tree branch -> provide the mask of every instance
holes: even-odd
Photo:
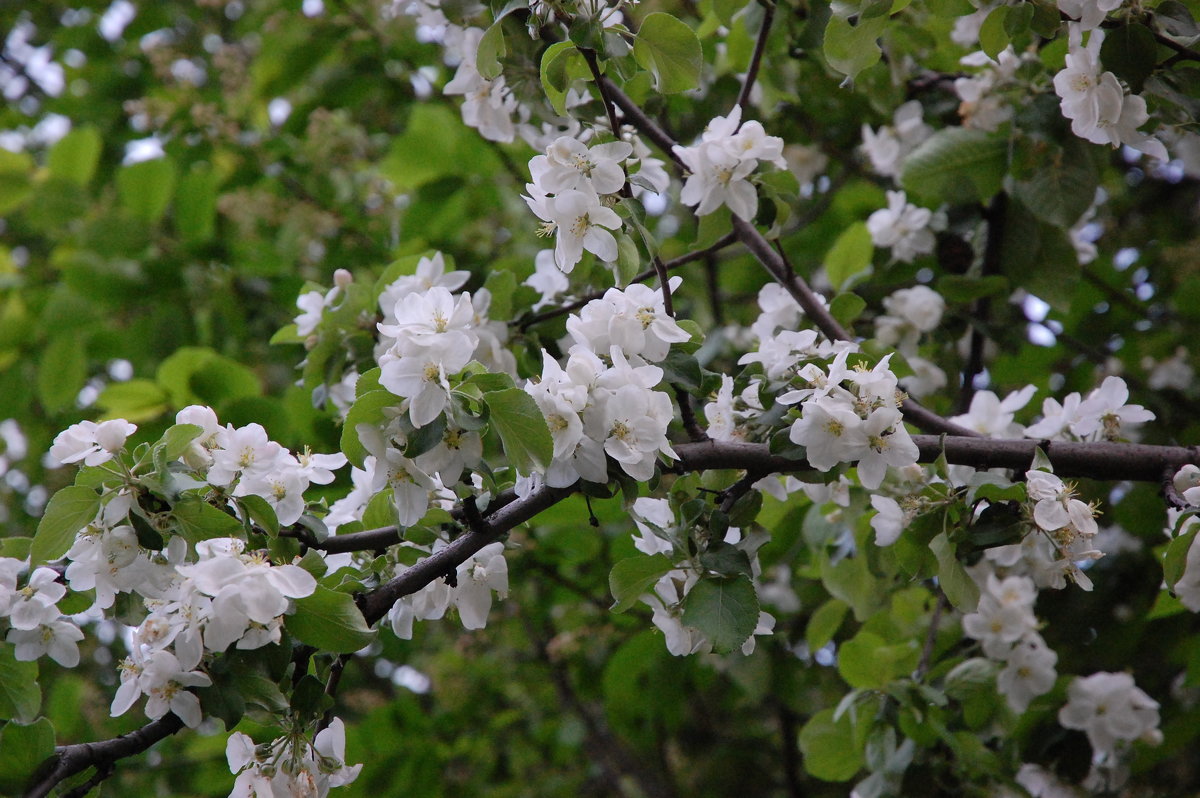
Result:
[[[601,298],[607,289],[603,291],[596,291],[565,305],[539,313],[527,318],[510,322],[524,330],[538,323],[567,314],[584,306],[590,301]],[[669,272],[695,261],[705,258],[737,241],[737,236],[733,233],[728,233],[704,249],[693,251],[669,260],[663,263],[664,269]],[[630,283],[643,283],[659,275],[657,266],[640,273],[631,279]]]
[[[1039,444],[1060,476],[1109,480],[1126,480],[1162,483],[1165,473],[1172,473],[1184,464],[1200,461],[1200,447],[1165,446],[1103,442],[1050,442],[1021,439],[988,439],[976,436],[914,435],[921,462],[932,462],[944,453],[948,463],[983,468],[1029,469]],[[361,595],[359,606],[369,626],[381,620],[399,598],[413,593],[449,573],[487,545],[576,492],[577,487],[559,488],[544,486],[525,497],[493,502],[486,513],[474,519],[471,530],[428,558],[421,560],[379,588]],[[184,727],[175,715],[169,714],[131,733],[107,741],[60,746],[47,766],[49,770],[26,795],[30,798],[44,798],[56,784],[92,766],[102,766],[142,752],[157,742]],[[675,444],[679,460],[665,470],[681,473],[719,469],[738,469],[757,474],[790,473],[814,470],[806,461],[772,454],[766,444],[710,441]],[[328,553],[382,548],[401,539],[397,527],[384,528],[329,538],[316,546]]]
[[[100,742],[82,743],[56,747],[54,757],[47,761],[48,771],[25,794],[26,798],[45,798],[57,784],[93,766],[100,768],[109,767],[117,760],[141,753],[159,741],[177,732],[185,726],[174,713],[170,713],[130,733]]]
[[[987,324],[990,314],[991,303],[989,297],[983,297],[975,301],[971,314],[969,352],[962,372],[959,401],[959,412],[967,413],[975,391],[974,380],[982,372],[985,341],[983,325]],[[987,234],[982,267],[982,277],[1000,273],[1005,222],[1007,215],[1007,195],[1002,192],[997,194],[988,207],[985,216],[987,227]]]
[[[774,3],[769,0],[762,3],[764,10],[764,16],[749,66],[737,102],[744,113],[748,106],[751,94],[757,78],[773,22],[775,11]]]

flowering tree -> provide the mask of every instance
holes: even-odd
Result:
[[[0,792],[38,796],[95,792],[294,796],[367,794],[726,795],[748,787],[768,795],[1194,793],[1200,595],[1198,389],[1187,343],[1200,331],[1194,267],[1200,187],[1200,27],[1184,2],[898,0],[851,2],[508,2],[117,2],[6,9],[0,133],[0,405],[6,526],[0,558]]]

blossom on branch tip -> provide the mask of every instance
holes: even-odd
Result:
[[[137,426],[122,419],[113,419],[98,423],[86,420],[73,425],[56,436],[50,449],[50,456],[59,463],[68,464],[82,462],[87,466],[97,466],[109,461],[123,448],[128,437],[137,430]]]

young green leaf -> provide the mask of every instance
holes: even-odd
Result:
[[[703,55],[701,45],[694,31],[687,24],[668,14],[654,11],[644,19],[634,42],[633,53],[637,63],[652,74],[659,91],[669,94],[690,90],[699,87]]]
[[[288,631],[301,641],[322,651],[338,653],[354,653],[372,642],[376,634],[367,624],[351,595],[318,586],[312,595],[295,600],[296,613],[285,618],[285,625]]]
[[[720,654],[729,653],[737,649],[751,636],[758,622],[759,604],[756,592],[749,578],[743,575],[732,578],[708,578],[700,580],[691,588],[683,602],[683,623],[700,631],[712,643],[714,652]]]
[[[632,607],[641,596],[649,592],[661,577],[673,569],[674,563],[662,553],[650,556],[635,556],[617,562],[610,572],[609,581],[610,590],[615,600],[611,611],[621,613]]]
[[[94,520],[101,506],[101,497],[95,490],[82,486],[69,486],[58,491],[51,497],[37,528],[30,553],[32,567],[56,560],[66,553],[74,541],[76,533]]]
[[[544,417],[533,398],[521,389],[512,388],[485,393],[483,397],[490,411],[489,422],[499,435],[510,465],[525,474],[545,470],[553,456],[553,440]]]
[[[54,753],[55,737],[54,728],[49,719],[43,717],[28,725],[13,721],[0,728],[0,792],[11,795],[24,794],[25,788],[37,769]]]
[[[840,234],[826,254],[824,261],[826,273],[831,284],[838,289],[842,289],[857,276],[862,275],[869,269],[874,252],[874,247],[870,233],[864,222],[856,222],[848,227]]]

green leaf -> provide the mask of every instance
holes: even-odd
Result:
[[[829,599],[813,613],[805,629],[805,639],[810,651],[814,652],[821,648],[831,641],[843,622],[849,607],[846,603],[838,599]]]
[[[874,252],[874,245],[869,231],[865,222],[856,222],[844,230],[838,237],[825,256],[824,263],[827,276],[831,284],[837,289],[842,289],[857,276],[864,276],[870,266]]]
[[[0,214],[6,214],[24,204],[33,195],[33,187],[31,176],[35,167],[32,157],[27,153],[18,153],[0,147]]]
[[[609,576],[609,586],[616,603],[612,607],[613,612],[621,613],[632,607],[641,596],[650,592],[659,579],[674,568],[673,562],[662,553],[650,556],[636,556],[621,560],[614,565]]]
[[[936,289],[949,303],[969,303],[978,299],[1010,292],[1009,281],[1003,275],[990,275],[983,277],[971,277],[959,275],[944,275],[937,280]]]
[[[703,63],[703,54],[699,40],[693,30],[685,23],[667,13],[655,12],[645,16],[634,43],[633,52],[636,62],[654,76],[656,88],[663,93],[675,93],[697,88],[700,84],[700,76]]]
[[[1153,32],[1144,25],[1136,22],[1107,31],[1100,51],[1100,59],[1104,69],[1111,71],[1119,78],[1129,84],[1130,91],[1135,94],[1141,93],[1146,80],[1155,69],[1157,62],[1157,44]]]
[[[979,588],[955,555],[955,549],[948,539],[945,533],[940,533],[930,542],[930,547],[937,559],[939,568],[938,575],[940,587],[954,607],[964,613],[975,612],[980,596]]]
[[[362,522],[365,529],[376,529],[389,526],[396,526],[398,522],[398,514],[394,499],[394,492],[390,487],[386,487],[370,498],[363,512]]]
[[[501,75],[502,69],[499,59],[504,57],[507,53],[502,26],[502,19],[497,19],[485,32],[480,39],[476,55],[476,69],[482,77],[488,80],[493,80]]]
[[[572,41],[563,41],[552,45],[543,53],[540,65],[540,78],[542,86],[555,112],[561,116],[566,116],[565,99],[570,82],[570,68],[573,60],[582,61],[582,57]]]
[[[357,427],[362,424],[372,427],[382,422],[385,417],[384,409],[398,407],[401,401],[399,397],[386,390],[381,389],[367,392],[358,397],[348,413],[341,432],[340,447],[351,463],[362,469],[364,460],[370,454],[361,442]]]
[[[203,433],[203,428],[194,424],[176,424],[167,429],[161,438],[153,446],[156,464],[160,459],[163,463],[169,463],[179,459],[188,449],[191,443]]]
[[[640,271],[640,253],[634,240],[627,233],[620,233],[616,238],[618,246],[618,257],[616,263],[618,276],[617,283],[621,286],[627,286]]]
[[[21,793],[41,764],[54,754],[55,738],[54,727],[47,718],[41,718],[29,725],[11,722],[0,729],[0,792],[11,795]]]
[[[185,497],[176,503],[172,509],[172,514],[179,527],[179,533],[191,544],[214,538],[238,536],[242,531],[242,524],[238,519],[194,495]]]
[[[136,217],[146,222],[155,223],[163,216],[175,188],[176,170],[174,163],[165,157],[144,161],[122,167],[116,177],[118,196],[122,205]]]
[[[37,681],[39,668],[37,661],[19,661],[15,659],[13,645],[6,642],[0,642],[0,719],[14,719],[25,722],[31,721],[36,717],[40,707],[42,697],[41,688]]]
[[[933,206],[943,203],[967,203],[986,200],[999,191],[1007,168],[1008,142],[1004,135],[959,127],[941,129],[924,142],[906,158],[900,180],[902,187],[924,203]]]
[[[1094,147],[1072,136],[1062,149],[1050,148],[1046,157],[1039,158],[1028,179],[1013,182],[1012,192],[1033,215],[1040,220],[1065,229],[1071,228],[1094,202],[1099,175],[1091,154]]]
[[[749,558],[743,550],[733,545],[718,541],[709,544],[709,549],[700,555],[700,563],[702,567],[721,576],[752,575],[752,570]],[[723,528],[728,530],[727,518]]]
[[[252,494],[240,497],[236,500],[250,519],[254,523],[267,533],[271,537],[277,536],[279,532],[279,524],[275,510],[263,497]]]
[[[51,497],[37,528],[31,550],[31,566],[35,567],[57,559],[66,553],[73,543],[77,532],[94,520],[101,505],[101,497],[94,489],[81,486],[70,486],[61,489]]]
[[[217,173],[207,164],[200,163],[192,166],[188,173],[181,179],[175,197],[174,216],[175,224],[185,242],[191,244],[203,243],[211,239],[215,233],[217,192],[220,179]]]
[[[411,459],[415,458],[429,451],[439,444],[444,440],[446,429],[446,414],[440,414],[433,421],[415,430],[409,435],[403,451],[404,456]]]
[[[33,538],[26,536],[15,536],[11,537],[0,538],[0,557],[7,557],[20,560],[28,560]]]
[[[497,157],[475,131],[466,129],[457,113],[445,105],[419,104],[412,109],[402,134],[393,140],[387,155],[380,164],[380,171],[402,191],[411,191],[453,176],[469,176],[474,179],[483,178],[495,172],[500,166]]]
[[[862,689],[882,689],[896,679],[910,673],[918,664],[920,652],[914,641],[891,645],[879,635],[866,631],[861,631],[839,647],[837,667],[842,678],[852,687]]]
[[[663,369],[664,379],[668,382],[679,386],[690,392],[697,392],[701,390],[703,375],[700,364],[694,356],[680,350],[672,349],[664,360],[658,364]]]
[[[1010,201],[1007,206],[1001,248],[1001,268],[1013,285],[1023,287],[1061,311],[1067,311],[1076,295],[1075,288],[1079,280],[1081,270],[1078,257],[1064,229],[1039,221],[1020,201]]]
[[[295,600],[296,613],[285,618],[285,625],[289,632],[301,641],[324,652],[351,653],[358,651],[373,641],[376,634],[367,624],[351,595],[319,586],[312,595]]]
[[[517,287],[516,278],[512,271],[504,269],[497,269],[489,273],[484,285],[491,295],[491,301],[488,310],[488,319],[506,321],[512,319],[512,299]]]
[[[700,631],[712,643],[714,652],[720,654],[729,653],[739,648],[752,634],[758,622],[759,604],[756,592],[749,578],[744,575],[732,578],[703,578],[693,586],[683,601],[683,623]]]
[[[979,37],[981,49],[987,54],[989,58],[996,59],[1001,51],[1007,47],[1010,41],[1009,34],[1005,24],[1010,9],[1006,6],[1001,6],[992,10],[985,19],[980,28]]]
[[[866,301],[856,294],[852,293],[840,293],[830,302],[830,312],[836,320],[844,326],[849,327],[861,314],[866,307]]]
[[[1187,533],[1173,538],[1168,545],[1165,554],[1163,567],[1165,584],[1169,590],[1174,590],[1175,585],[1183,575],[1186,565],[1187,554],[1200,529],[1200,525],[1193,524]]]
[[[95,173],[102,149],[101,137],[95,126],[85,125],[72,130],[52,147],[47,157],[47,168],[52,176],[69,181],[82,186],[88,184]]]
[[[155,381],[144,379],[133,379],[128,381],[108,384],[96,399],[97,405],[102,408],[106,419],[120,418],[139,423],[157,418],[168,409],[168,395]]]
[[[206,347],[182,347],[162,362],[156,372],[156,380],[168,393],[172,406],[179,408],[194,404],[218,405],[236,400],[261,395],[262,387],[258,376],[247,367]]]
[[[882,52],[877,41],[888,25],[889,17],[885,15],[859,20],[856,25],[852,25],[847,18],[837,13],[830,17],[824,33],[824,56],[831,67],[853,79],[861,72],[879,61]]]
[[[50,339],[41,356],[37,374],[38,397],[44,407],[51,412],[58,412],[72,406],[87,377],[86,344],[76,332],[58,335]]]
[[[1154,7],[1154,19],[1169,34],[1179,37],[1189,37],[1200,36],[1200,29],[1188,7],[1177,0],[1165,0]]]
[[[846,712],[834,721],[834,709],[824,709],[814,715],[802,728],[799,735],[799,745],[803,758],[803,765],[806,772],[818,779],[835,782],[849,781],[864,765],[864,742],[856,732],[851,712]]]
[[[553,440],[544,417],[534,399],[521,389],[513,388],[504,390],[485,393],[483,397],[490,411],[489,422],[499,435],[509,464],[524,474],[545,470],[553,456]]]

